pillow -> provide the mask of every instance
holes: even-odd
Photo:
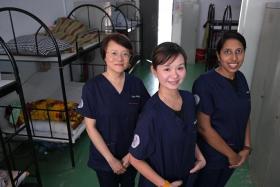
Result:
[[[28,104],[27,105],[28,110],[29,108],[31,119],[34,120],[41,120],[62,121],[66,122],[66,113],[64,110],[64,103],[61,101],[53,99],[44,99],[36,101],[35,101]],[[78,113],[76,111],[78,104],[70,101],[67,103],[68,109],[68,113],[71,127],[74,129],[83,121],[83,117]],[[23,113],[21,112],[17,120],[16,121],[16,126],[21,126],[24,122]]]

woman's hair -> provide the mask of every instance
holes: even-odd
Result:
[[[185,64],[186,64],[187,60],[187,57],[185,52],[182,47],[175,43],[171,42],[164,42],[159,45],[153,50],[152,59],[152,65],[155,70],[159,64],[160,65],[164,64],[168,61],[170,60],[173,61],[181,54],[183,56]]]
[[[113,41],[125,48],[129,50],[130,55],[133,56],[133,48],[131,42],[128,37],[122,34],[118,33],[113,33],[115,34],[111,34],[105,37],[102,42],[100,51],[102,59],[104,60],[106,56],[106,53],[108,45],[110,41]]]
[[[239,33],[234,31],[228,31],[224,33],[220,39],[217,44],[216,51],[219,55],[220,53],[220,52],[224,45],[227,40],[231,39],[235,39],[239,41],[242,45],[245,51],[246,47],[246,41],[244,37]]]

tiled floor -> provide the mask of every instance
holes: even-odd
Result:
[[[60,147],[55,149],[51,149],[45,153],[42,149],[39,156],[39,163],[41,175],[44,187],[98,187],[97,179],[95,174],[93,170],[89,169],[86,164],[88,158],[88,154],[89,140],[85,132],[84,132],[77,143],[74,146],[76,167],[72,169],[70,160],[69,151],[67,147],[60,146]],[[153,94],[157,90],[158,84],[150,73],[149,64],[147,63],[141,63],[136,66],[133,73],[137,76],[143,79],[145,85],[150,93]],[[235,172],[233,176],[228,183],[227,187],[254,187],[250,178],[248,174],[248,165],[246,165]],[[182,85],[182,89],[191,90],[192,82],[196,79],[198,75],[204,71],[204,67],[203,64],[197,64],[195,65],[188,65],[188,73],[186,79]]]

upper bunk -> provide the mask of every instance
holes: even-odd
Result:
[[[111,17],[113,23],[115,27],[115,31],[123,34],[127,35],[132,43],[134,49],[135,55],[137,55],[142,56],[143,40],[143,29],[142,18],[142,14],[135,2],[103,2],[105,3],[101,3],[103,8]]]
[[[115,27],[115,30],[119,32],[125,33],[125,34],[130,32],[134,30],[138,27],[141,27],[142,21],[140,9],[138,7],[131,3],[120,3],[115,5],[111,4],[105,7],[104,10],[111,15],[111,17]]]
[[[107,34],[114,32],[115,29],[111,17],[101,8],[95,5],[89,4],[84,4],[74,8],[67,17],[58,18],[53,26],[49,27],[39,18],[31,13],[25,10],[13,7],[6,7],[0,8],[0,18],[5,25],[0,26],[6,34],[4,40],[10,50],[13,54],[16,61],[37,62],[49,62],[58,63],[61,68],[89,52],[99,47],[103,37]],[[0,49],[0,60],[8,61],[8,57],[3,53],[3,49]],[[20,31],[24,28],[24,34]],[[26,25],[28,25],[28,29],[26,29]]]

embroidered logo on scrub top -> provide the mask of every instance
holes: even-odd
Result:
[[[197,124],[197,120],[196,120],[193,122],[194,126]]]
[[[142,96],[138,95],[131,95],[131,98],[140,98]]]
[[[135,134],[134,137],[133,141],[131,145],[132,148],[136,148],[140,143],[140,139],[139,135]]]
[[[251,99],[250,96],[250,91],[248,90],[247,89],[246,94],[248,98],[249,103]]]
[[[200,101],[200,97],[196,94],[194,96],[196,105],[198,105]]]
[[[130,104],[139,104],[139,100],[140,101],[139,99],[142,97],[139,95],[131,95],[131,97],[129,103]]]
[[[78,108],[82,108],[83,106],[83,100],[81,98],[80,104],[79,102]]]

